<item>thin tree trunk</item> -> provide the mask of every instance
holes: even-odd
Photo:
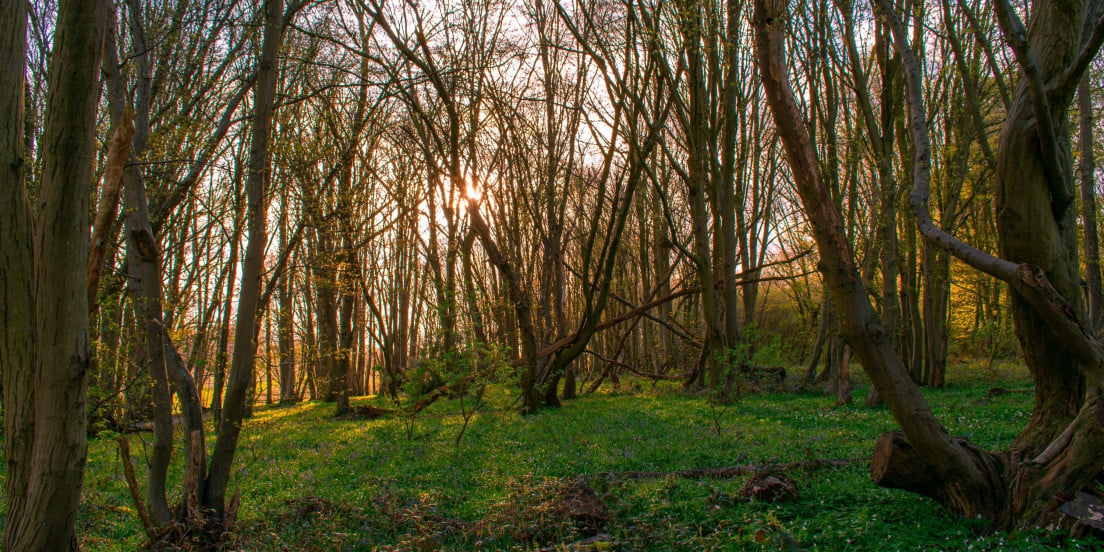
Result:
[[[237,283],[237,271],[241,237],[245,226],[235,210],[235,229],[230,239],[229,250],[229,273],[225,283],[226,287],[222,310],[222,319],[220,325],[213,378],[213,386],[210,407],[213,418],[216,422],[221,419],[223,391],[229,354],[230,333],[233,310],[234,289]],[[238,203],[238,194],[235,194],[235,203]]]
[[[338,262],[334,257],[333,236],[328,228],[320,228],[312,250],[314,257],[312,267],[315,295],[315,310],[317,327],[319,331],[318,350],[322,368],[321,372],[325,377],[325,401],[330,402],[336,400],[338,393],[336,380],[338,345],[337,341],[338,323],[337,286],[336,282],[337,272],[335,266]]]
[[[279,358],[280,403],[290,404],[299,400],[295,393],[296,371],[296,363],[294,333],[294,311],[292,298],[290,278],[286,271],[279,277],[277,296],[279,305],[277,326]],[[285,237],[285,228],[281,226],[281,249],[286,248]]]
[[[944,385],[948,345],[947,319],[948,311],[948,300],[950,288],[949,259],[946,253],[929,242],[925,242],[923,248],[922,264],[923,276],[923,311],[925,347],[924,364],[922,375],[922,384],[935,388],[942,388]]]
[[[705,335],[705,345],[706,385],[713,391],[719,390],[722,383],[722,371],[726,362],[724,352],[727,345],[721,313],[719,309],[722,305],[717,296],[713,266],[713,254],[710,247],[709,226],[706,191],[709,174],[708,157],[708,104],[705,78],[701,60],[702,18],[700,7],[696,1],[684,1],[680,5],[683,35],[687,65],[687,84],[689,97],[689,128],[686,129],[688,154],[687,160],[688,190],[695,248],[695,253],[701,291],[701,305]]]
[[[728,65],[723,80],[720,177],[715,186],[715,191],[718,215],[720,220],[721,274],[724,311],[725,345],[735,349],[743,340],[741,321],[739,310],[740,302],[739,288],[736,277],[737,253],[737,210],[743,210],[745,205],[737,205],[735,192],[737,168],[736,163],[736,146],[738,130],[743,113],[738,111],[740,69],[738,51],[739,28],[744,24],[741,15],[743,2],[731,0],[725,2],[727,27],[724,39],[724,58]],[[735,359],[742,365],[746,365],[750,358]]]
[[[1080,157],[1080,189],[1082,224],[1084,228],[1084,250],[1086,274],[1085,278],[1091,327],[1097,330],[1104,328],[1104,286],[1102,282],[1097,217],[1097,205],[1095,189],[1095,165],[1094,161],[1095,149],[1093,133],[1093,107],[1088,73],[1079,82],[1078,92]]]
[[[166,363],[164,343],[166,339],[162,305],[162,266],[159,245],[150,225],[145,183],[135,161],[144,153],[149,134],[150,61],[147,50],[137,2],[130,2],[132,38],[141,53],[137,56],[138,78],[135,95],[133,151],[130,165],[123,174],[127,262],[130,273],[128,281],[141,342],[144,346],[143,365],[152,382],[154,441],[149,462],[150,468],[146,488],[147,500],[154,523],[163,527],[171,520],[172,514],[167,501],[167,476],[173,448],[172,400]],[[123,89],[122,78],[117,67],[108,67],[107,72],[113,88]],[[122,108],[116,103],[111,110],[118,113]],[[113,95],[110,100],[115,103],[121,99]]]
[[[226,495],[233,459],[241,429],[248,389],[252,376],[256,347],[255,340],[260,291],[264,270],[264,250],[266,239],[266,187],[270,166],[270,156],[268,147],[277,76],[277,58],[284,20],[283,0],[269,0],[265,5],[265,26],[258,73],[258,82],[254,89],[254,107],[248,181],[246,185],[249,233],[239,297],[233,356],[218,434],[212,455],[203,495],[204,506],[212,510],[221,518],[226,512]]]
[[[273,377],[272,362],[273,358],[272,353],[272,320],[273,316],[269,315],[265,317],[265,357],[264,361],[265,369],[265,405],[273,405]]]
[[[348,293],[343,293],[341,297],[341,305],[339,315],[339,325],[337,358],[335,364],[335,371],[330,375],[334,382],[333,388],[336,393],[336,406],[335,415],[341,415],[349,410],[349,377],[351,370],[351,357],[354,334],[353,317],[355,310],[355,295]]]

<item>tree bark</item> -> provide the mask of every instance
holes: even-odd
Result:
[[[235,207],[235,229],[230,238],[228,268],[229,273],[225,283],[225,294],[223,302],[213,377],[213,385],[210,406],[213,418],[216,422],[222,418],[222,401],[225,384],[229,355],[231,320],[233,316],[233,305],[234,291],[237,284],[237,273],[241,236],[244,230],[245,224],[238,215],[239,209]],[[240,194],[235,193],[235,205],[240,205]]]
[[[331,378],[336,396],[336,404],[335,415],[341,415],[348,411],[349,407],[351,360],[354,331],[355,294],[349,293],[343,293],[341,297],[341,306],[339,312],[339,324],[337,357]]]
[[[1017,330],[1036,385],[1036,403],[1031,420],[1007,453],[985,453],[963,440],[953,440],[951,450],[973,459],[974,470],[941,471],[946,457],[917,442],[905,427],[905,441],[878,447],[889,452],[877,454],[871,471],[876,480],[931,496],[956,513],[980,515],[995,526],[1053,526],[1058,512],[1052,505],[1091,483],[1104,467],[1099,451],[1104,444],[1104,399],[1100,398],[1104,351],[1083,325],[1083,310],[1059,289],[1070,287],[1069,273],[1076,275],[1076,245],[1066,240],[1065,225],[1073,195],[1065,111],[1071,101],[1074,85],[1104,40],[1104,18],[1096,23],[1092,40],[1081,46],[1074,36],[1085,5],[1070,6],[1060,2],[1036,4],[1030,36],[1006,2],[996,5],[1001,27],[1024,72],[1002,133],[997,165],[1000,184],[996,191],[1001,248],[1018,255],[1036,254],[1033,260],[1050,263],[1051,273],[1033,263],[996,258],[965,243],[934,224],[927,210],[931,165],[926,113],[920,82],[920,68],[887,1],[880,3],[892,23],[895,40],[905,62],[913,143],[914,178],[910,201],[919,229],[926,238],[974,268],[1008,282],[1015,295],[1014,314]],[[900,477],[906,468],[892,458],[902,455],[928,465],[935,477],[920,478]],[[1092,385],[1087,402],[1070,405],[1069,400],[1079,401],[1086,378]],[[1027,229],[1040,239],[1025,248],[1022,232]],[[1036,349],[1043,343],[1053,346],[1047,351]],[[1022,199],[1031,194],[1034,205]],[[1045,358],[1050,364],[1035,364]]]
[[[990,479],[997,461],[993,456],[962,446],[951,438],[935,418],[928,404],[896,355],[891,337],[884,330],[870,303],[845,234],[842,217],[822,179],[816,149],[794,99],[785,61],[786,2],[782,0],[756,0],[754,23],[756,30],[756,47],[766,94],[785,148],[796,186],[820,252],[822,275],[840,316],[842,337],[848,342],[912,446],[923,451],[931,469],[944,481],[945,505],[964,516],[999,520],[1005,518],[1006,489]]]
[[[0,24],[7,30],[0,39],[0,73],[8,84],[0,94],[0,110],[5,116],[0,136],[0,157],[5,182],[0,197],[1,249],[0,258],[2,322],[0,360],[4,380],[6,481],[8,505],[3,548],[30,552],[76,550],[74,523],[80,496],[87,447],[85,395],[90,359],[87,272],[89,249],[89,201],[94,153],[95,118],[99,92],[99,71],[106,24],[106,1],[75,2],[59,1],[49,73],[43,149],[43,172],[38,198],[37,234],[32,235],[30,214],[23,182],[23,91],[25,52],[26,3],[5,1],[0,7]]]
[[[13,550],[20,537],[16,529],[23,517],[38,515],[27,508],[27,488],[32,474],[31,453],[34,442],[34,369],[35,325],[33,231],[25,185],[25,167],[28,163],[24,146],[27,2],[17,0],[0,2],[0,27],[6,29],[0,36],[0,81],[8,84],[0,87],[0,168],[0,234],[0,372],[3,378],[4,453],[6,468],[5,484],[7,508],[4,539],[5,549]]]
[[[279,277],[277,295],[278,304],[277,325],[279,361],[280,400],[281,404],[290,404],[298,401],[295,388],[296,378],[296,359],[294,333],[294,307],[292,297],[292,284],[290,276],[285,270]],[[281,250],[286,249],[287,239],[286,207],[280,219],[279,237]]]
[[[218,437],[213,450],[203,493],[204,506],[221,518],[226,514],[226,493],[235,451],[241,430],[256,351],[255,337],[260,294],[264,269],[264,250],[266,242],[266,187],[270,166],[269,140],[277,76],[277,57],[284,23],[283,0],[268,0],[265,4],[265,24],[258,73],[258,82],[254,89],[254,111],[252,119],[252,137],[248,178],[246,186],[249,231],[239,296],[234,348],[222,416],[218,425]]]
[[[1032,90],[1032,77],[1021,78],[1013,93],[1013,100],[1002,131],[997,153],[996,189],[994,195],[1000,256],[1016,263],[1029,263],[1040,268],[1054,288],[1080,317],[1082,310],[1075,213],[1071,203],[1073,190],[1065,190],[1072,175],[1070,167],[1068,109],[1072,95],[1050,98],[1049,109],[1036,109],[1036,94]],[[1029,424],[1017,439],[1016,448],[1031,452],[1040,450],[1068,425],[1080,406],[1084,391],[1083,375],[1073,352],[1061,342],[1043,317],[1028,304],[1020,293],[1013,292],[1011,302],[1013,320],[1026,363],[1035,381],[1035,404]],[[1060,75],[1067,62],[1080,48],[1084,2],[1036,2],[1030,37],[1023,37],[1044,76]],[[1048,143],[1057,148],[1058,159],[1051,161],[1043,149]],[[1049,138],[1046,122],[1038,117],[1050,117]],[[1052,178],[1056,169],[1065,179]],[[1055,169],[1050,162],[1057,162],[1065,166]]]
[[[740,98],[740,69],[738,48],[739,30],[743,24],[742,12],[743,2],[729,0],[724,2],[726,25],[723,41],[724,59],[727,65],[724,76],[721,111],[721,152],[720,175],[715,187],[717,209],[720,226],[713,231],[720,233],[720,263],[724,317],[725,342],[727,347],[735,349],[744,340],[739,308],[741,299],[736,277],[738,237],[737,224],[737,210],[745,210],[744,200],[737,204],[736,189],[736,178],[738,170],[735,150],[743,112],[737,109]],[[754,284],[745,286],[746,298],[750,299],[751,307],[754,303]],[[734,359],[742,367],[749,362],[749,358]]]
[[[923,358],[924,362],[921,379],[924,385],[934,388],[944,387],[948,345],[947,316],[950,287],[949,258],[945,252],[930,242],[924,242],[921,263],[923,288],[922,288],[924,352]]]

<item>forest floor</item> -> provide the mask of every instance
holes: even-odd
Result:
[[[749,476],[717,478],[665,475],[679,470],[869,457],[877,435],[895,427],[887,409],[833,405],[832,399],[818,394],[783,390],[745,397],[729,408],[711,408],[703,397],[686,395],[677,385],[636,381],[619,391],[605,390],[530,417],[520,417],[510,405],[514,395],[505,388],[488,394],[486,408],[472,418],[459,444],[455,441],[463,423],[459,401],[441,401],[412,419],[334,420],[332,404],[312,402],[288,407],[260,408],[245,428],[231,484],[242,493],[239,522],[228,550],[269,551],[469,550],[771,550],[879,551],[900,550],[1101,550],[1101,543],[1038,532],[992,533],[979,522],[952,517],[931,501],[910,493],[879,488],[869,481],[865,461],[841,467],[811,466],[788,469],[799,493],[796,501],[775,503],[743,498],[739,491]],[[1030,380],[1024,371],[1008,366],[992,369],[958,366],[951,371],[947,389],[924,392],[953,433],[964,435],[986,448],[1008,444],[1025,422],[1031,407]],[[145,542],[128,493],[114,436],[103,434],[91,444],[78,530],[85,551],[135,551]],[[151,436],[139,433],[130,438],[140,474]],[[359,398],[353,403],[392,406],[376,398]],[[855,382],[857,403],[866,395],[861,381]]]

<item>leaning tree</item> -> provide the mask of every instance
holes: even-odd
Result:
[[[996,0],[995,8],[1005,40],[1014,53],[1021,72],[998,146],[995,194],[1001,257],[994,257],[964,243],[935,225],[927,209],[930,156],[919,65],[908,44],[904,28],[889,2],[880,0],[876,7],[892,28],[894,42],[905,63],[913,152],[913,187],[909,202],[923,237],[976,269],[1005,281],[1011,288],[1016,332],[1035,383],[1035,404],[1029,423],[1007,450],[987,451],[963,438],[951,436],[934,415],[895,352],[892,341],[872,307],[844,233],[842,217],[829,198],[812,138],[795,100],[785,61],[786,0],[757,0],[754,21],[760,72],[801,200],[819,248],[824,282],[840,312],[841,330],[902,430],[881,435],[876,446],[870,474],[879,485],[909,490],[933,498],[955,514],[986,519],[995,527],[1048,526],[1059,520],[1061,507],[1100,475],[1104,463],[1104,399],[1100,395],[1104,363],[1104,349],[1091,332],[1080,296],[1068,110],[1078,83],[1104,39],[1104,19],[1099,19],[1100,1],[1042,0],[1033,3],[1026,29],[1006,0]]]

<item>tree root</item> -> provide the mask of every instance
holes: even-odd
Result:
[[[870,469],[871,479],[879,486],[910,491],[932,498],[949,510],[965,517],[980,517],[989,521],[992,527],[1002,529],[1025,527],[1069,528],[1078,524],[1092,528],[1098,514],[1104,524],[1104,506],[1097,513],[1097,506],[1086,498],[1100,494],[1095,482],[1104,466],[1100,451],[1104,449],[1104,398],[1095,398],[1085,405],[1078,416],[1041,451],[1034,455],[1021,452],[983,451],[965,439],[954,438],[956,446],[971,458],[973,470],[947,473],[929,461],[899,432],[884,433],[878,440]]]

